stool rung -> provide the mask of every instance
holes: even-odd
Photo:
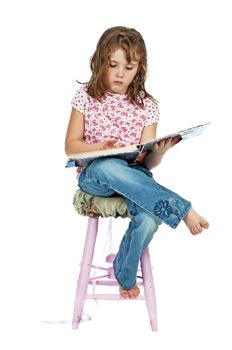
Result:
[[[108,286],[106,285],[111,286],[118,286],[118,282],[115,280],[110,279],[108,280],[89,280],[88,284],[93,285],[103,285]],[[143,285],[143,282],[137,282],[137,285],[141,285],[139,286]]]
[[[87,294],[86,297],[86,299],[93,299],[110,300],[141,300],[145,300],[145,297],[143,295],[139,296],[135,299],[125,298],[122,297],[118,294]]]

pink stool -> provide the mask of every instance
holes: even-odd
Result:
[[[106,275],[91,278],[90,275],[92,268],[96,267],[92,265],[96,240],[98,229],[98,224],[99,218],[88,218],[88,225],[85,242],[83,254],[76,291],[75,298],[73,315],[72,328],[77,329],[79,325],[81,318],[85,301],[85,299],[124,300],[131,300],[122,298],[119,293],[117,294],[88,294],[88,285],[93,285],[116,286],[118,284],[114,277],[113,267],[105,268],[99,268],[106,271]],[[150,321],[152,331],[157,331],[157,321],[156,302],[155,291],[149,252],[147,247],[142,254],[140,262],[142,275],[138,284],[143,286],[144,295],[140,295],[134,300],[145,300]],[[115,255],[111,254],[105,260],[110,263],[113,262],[114,256]]]

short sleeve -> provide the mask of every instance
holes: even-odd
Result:
[[[152,101],[151,99],[147,98],[145,101],[146,119],[144,125],[147,126],[157,123],[158,123],[160,114],[158,103],[159,102]]]
[[[78,111],[82,114],[84,114],[85,110],[86,103],[87,101],[87,93],[84,87],[83,86],[78,89],[71,102],[72,107]]]

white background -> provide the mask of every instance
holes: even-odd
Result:
[[[228,1],[185,0],[102,1],[48,1],[9,1],[1,2],[0,13],[1,53],[0,77],[1,121],[0,135],[1,147],[1,225],[0,259],[1,277],[0,317],[2,349],[89,349],[95,347],[103,349],[136,348],[143,347],[158,349],[231,349],[231,262],[231,198],[229,141],[230,137],[232,63],[231,44],[231,13]],[[72,196],[76,189],[75,169],[65,169],[64,139],[71,108],[70,102],[78,86],[75,79],[85,82],[90,78],[89,59],[95,49],[97,41],[104,30],[115,25],[134,27],[141,32],[147,44],[149,68],[147,88],[160,102],[161,115],[158,132],[158,136],[204,122],[212,121],[211,125],[202,136],[182,142],[169,152],[161,166],[154,171],[156,180],[191,200],[194,207],[210,221],[210,230],[196,237],[192,236],[182,222],[176,231],[163,224],[150,245],[157,296],[159,333],[151,333],[145,305],[140,301],[87,303],[86,310],[94,320],[81,324],[78,332],[71,329],[72,310],[77,276],[85,234],[86,219],[77,215],[72,206]],[[117,245],[127,224],[127,220],[118,219],[113,221],[113,248],[117,249]],[[107,220],[104,220],[98,241],[100,253],[106,243]]]

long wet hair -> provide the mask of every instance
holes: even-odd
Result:
[[[148,94],[145,88],[145,83],[147,72],[147,52],[144,40],[141,34],[133,28],[129,28],[122,26],[117,26],[108,29],[103,33],[98,42],[95,51],[90,60],[90,66],[92,73],[90,80],[87,84],[87,93],[94,98],[101,100],[107,90],[104,81],[104,76],[108,70],[110,57],[112,53],[117,49],[123,49],[129,64],[132,60],[139,60],[137,73],[130,85],[128,86],[127,97],[134,103],[142,107],[144,105],[143,100],[147,97],[156,102],[158,102],[149,94]]]

